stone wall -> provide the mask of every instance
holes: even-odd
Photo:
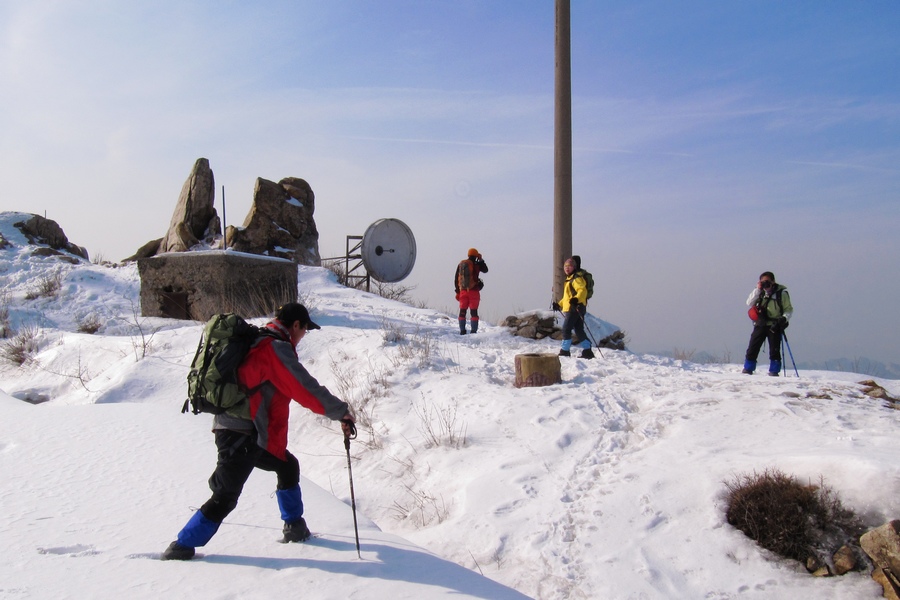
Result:
[[[271,315],[281,304],[297,301],[298,275],[296,262],[289,260],[232,252],[211,251],[207,252],[172,253],[137,260],[141,283],[141,315],[205,321],[217,313],[234,312],[246,318]]]

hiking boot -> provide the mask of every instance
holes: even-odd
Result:
[[[593,359],[595,356],[591,349],[587,348],[589,349],[583,349],[582,354],[581,352],[580,358],[587,359]]]
[[[567,357],[571,356],[571,352],[568,350],[560,350],[559,352],[559,356],[562,356]]]
[[[749,374],[751,375],[755,372],[744,367],[744,369],[742,371],[743,374]]]
[[[195,549],[192,547],[181,545],[177,541],[173,541],[162,554],[161,560],[189,560],[195,556]]]
[[[772,377],[776,377],[780,376],[780,373],[778,372],[774,372],[770,371],[769,370],[768,375]]]
[[[308,528],[304,519],[300,518],[299,520],[292,523],[284,523],[282,543],[301,542],[308,540],[311,536],[311,532]]]

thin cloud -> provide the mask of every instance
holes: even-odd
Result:
[[[856,170],[861,171],[882,173],[895,174],[900,173],[900,170],[856,164],[828,162],[789,160],[786,163],[792,164],[830,168]]]

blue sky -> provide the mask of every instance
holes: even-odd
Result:
[[[434,308],[453,310],[451,272],[468,247],[477,246],[489,264],[481,314],[495,321],[513,312],[549,306],[552,268],[554,2],[542,1],[153,2],[3,0],[0,14],[0,209],[43,213],[59,222],[71,240],[109,259],[121,259],[165,232],[181,187],[197,157],[209,158],[219,192],[225,185],[229,223],[244,219],[256,178],[305,177],[315,190],[322,256],[342,254],[346,235],[361,235],[377,218],[403,219],[416,234],[419,260],[405,284],[417,286],[413,294]],[[788,334],[797,360],[863,356],[900,363],[897,310],[900,207],[900,2],[849,2],[593,2],[572,0],[574,247],[598,281],[591,312],[624,328],[635,351],[700,350],[740,360],[750,333],[743,302],[762,270],[771,270],[788,286],[798,312]]]

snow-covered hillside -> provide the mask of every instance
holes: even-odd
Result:
[[[351,449],[362,558],[357,558],[349,500],[347,460],[338,428],[299,407],[292,413],[290,449],[300,458],[309,526],[321,536],[304,546],[275,544],[280,528],[271,473],[254,473],[236,510],[196,561],[176,564],[152,560],[208,495],[206,480],[216,460],[207,416],[181,415],[186,372],[200,335],[200,323],[141,317],[137,306],[139,283],[134,266],[112,268],[33,257],[4,212],[0,232],[12,245],[0,251],[1,307],[12,332],[27,332],[31,345],[21,367],[0,358],[0,469],[1,597],[156,597],[173,593],[195,598],[268,597],[314,592],[316,598],[517,598],[879,598],[881,590],[864,572],[818,580],[796,564],[770,555],[724,522],[723,482],[736,474],[773,467],[812,481],[821,477],[873,526],[900,515],[900,412],[862,394],[859,374],[806,371],[788,379],[742,375],[734,365],[699,365],[656,356],[606,350],[596,360],[564,359],[562,385],[518,389],[513,386],[515,354],[557,351],[557,343],[513,338],[505,329],[485,324],[477,335],[458,336],[454,318],[339,286],[327,270],[301,267],[299,294],[323,329],[309,333],[299,346],[300,359],[319,380],[356,407],[362,427]],[[55,295],[30,298],[48,278],[60,281]],[[900,394],[900,381],[878,380],[894,395]],[[100,323],[96,334],[79,332],[85,323]],[[14,398],[47,399],[35,406]]]

